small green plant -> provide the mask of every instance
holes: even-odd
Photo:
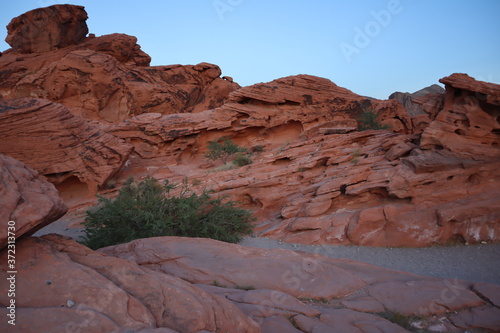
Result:
[[[222,288],[226,288],[227,286],[220,283],[218,280],[214,280],[212,284],[214,286]]]
[[[304,167],[299,167],[298,170],[298,172],[302,173],[306,171],[307,169]]]
[[[246,285],[240,286],[241,285],[237,285],[233,288],[236,289],[248,291],[251,290],[255,290],[255,287],[250,285]]]
[[[303,297],[299,296],[298,299],[299,300],[302,302],[311,303],[321,303],[325,304],[330,303],[329,300],[323,297],[318,298],[308,297]]]
[[[236,243],[241,239],[242,235],[251,233],[252,229],[251,223],[253,219],[249,211],[238,208],[235,202],[219,196],[215,198],[210,196],[210,192],[205,189],[201,195],[189,191],[187,179],[185,180],[178,196],[169,195],[174,186],[167,181],[162,186],[155,178],[149,177],[137,183],[131,178],[126,181],[114,200],[102,197],[98,197],[100,205],[96,208],[88,210],[84,224],[85,230],[83,244],[93,249],[128,242],[135,239],[162,236],[201,237]]]
[[[358,123],[358,131],[363,131],[372,129],[375,130],[390,129],[390,126],[386,125],[382,125],[377,119],[377,115],[374,111],[366,109],[361,113],[360,113],[357,119],[356,119]]]
[[[228,158],[237,153],[246,151],[246,149],[234,143],[230,138],[226,137],[222,137],[218,139],[213,141],[209,141],[208,146],[208,151],[205,155],[205,157],[212,160],[216,160],[220,159],[224,165],[228,162]]]
[[[415,315],[408,316],[400,313],[387,310],[386,311],[382,313],[378,313],[379,316],[410,331],[415,332],[420,332],[420,330],[418,330],[414,327],[413,323],[418,321],[422,319],[422,317]]]
[[[253,162],[251,158],[247,155],[245,154],[240,153],[236,154],[232,162],[234,165],[240,167],[251,164]]]
[[[201,184],[201,180],[196,178],[194,180],[193,178],[191,182],[192,184],[192,185],[196,186]]]
[[[264,151],[264,146],[260,145],[256,145],[258,146],[254,146],[252,149],[253,152],[260,153]]]

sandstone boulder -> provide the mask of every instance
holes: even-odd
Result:
[[[40,228],[56,220],[66,213],[67,208],[59,196],[53,184],[48,182],[35,171],[27,167],[22,163],[11,157],[0,154],[0,196],[1,200],[0,207],[0,249],[6,246],[8,241],[12,236],[18,238],[25,234],[31,234]],[[8,222],[13,220],[13,224]]]
[[[280,329],[284,332],[296,332],[297,327],[306,332],[331,332],[337,330],[344,332],[407,332],[400,324],[409,329],[427,329],[443,327],[450,332],[456,332],[473,327],[479,327],[494,330],[498,321],[486,319],[488,314],[494,314],[497,309],[490,306],[485,300],[495,299],[496,289],[492,284],[474,284],[458,280],[428,278],[406,273],[393,271],[354,261],[330,258],[319,255],[275,249],[258,249],[206,239],[191,239],[175,237],[159,237],[133,241],[129,243],[103,248],[99,252],[137,263],[143,269],[147,268],[162,274],[169,274],[191,282],[211,295],[217,295],[233,302],[239,309],[258,323],[265,333]]]
[[[219,296],[211,295],[181,279],[142,268],[132,262],[106,256],[91,250],[73,241],[58,235],[47,235],[43,239],[30,238],[17,242],[17,257],[16,306],[19,328],[22,332],[83,330],[87,332],[103,332],[132,330],[142,332],[261,332],[256,323],[245,315],[231,302]],[[8,300],[7,293],[3,293],[0,298],[2,316],[6,318]],[[1,285],[5,287],[6,275],[5,265],[1,266],[0,273],[2,280]],[[5,332],[10,330],[6,320],[1,320],[0,329]],[[6,262],[7,253],[5,251],[0,254],[0,259]]]
[[[88,28],[86,24],[87,14],[83,6],[67,5],[56,5],[48,7],[36,9],[23,14],[13,19],[7,26],[8,35],[5,41],[16,51],[20,53],[39,53],[61,48],[79,43],[88,34]]]
[[[88,185],[89,189],[93,192],[119,171],[128,158],[132,147],[116,137],[100,131],[95,127],[75,116],[64,105],[41,99],[21,98],[23,99],[0,99],[0,131],[3,135],[0,147],[0,153],[6,154],[20,160],[46,177],[52,182],[57,184],[72,178],[77,181]]]

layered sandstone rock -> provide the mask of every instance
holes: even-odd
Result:
[[[206,63],[184,66],[179,65],[152,67],[136,67],[149,62],[149,57],[142,55],[137,51],[134,37],[116,34],[107,36],[93,38],[77,46],[42,54],[38,57],[27,55],[21,57],[13,52],[5,53],[0,59],[0,75],[3,79],[0,83],[0,92],[4,98],[35,97],[44,98],[64,104],[76,114],[88,119],[101,120],[108,122],[120,121],[134,115],[149,112],[165,113],[196,112],[220,106],[227,98],[230,92],[240,87],[236,84],[220,78],[221,71],[218,66]]]
[[[66,105],[74,113],[88,119],[114,122],[126,119],[131,116],[149,112],[156,112],[164,114],[201,111],[221,106],[228,97],[229,93],[240,87],[237,83],[221,78],[221,69],[216,65],[205,63],[184,66],[178,65],[149,67],[151,58],[142,51],[135,37],[122,34],[114,34],[97,37],[75,37],[76,31],[63,29],[65,20],[75,25],[87,16],[82,6],[57,5],[24,14],[12,22],[19,22],[19,32],[9,34],[8,40],[14,45],[22,45],[2,53],[0,60],[0,93],[3,98],[35,97],[48,99]],[[38,16],[42,18],[36,22],[54,21],[53,25],[59,27],[58,33],[73,36],[72,42],[55,40],[55,33],[50,31],[31,32],[35,28],[28,23]],[[37,36],[44,33],[50,38],[54,39],[53,43]],[[24,44],[29,45],[29,50],[23,49]],[[63,17],[63,23],[58,18]]]
[[[464,108],[462,102],[454,99],[456,95],[447,84],[446,107],[427,121],[436,118],[423,134],[405,134],[382,131],[353,132],[345,134],[331,134],[338,124],[346,127],[353,120],[349,113],[360,112],[360,105],[370,102],[374,109],[388,107],[379,114],[395,116],[399,109],[384,101],[365,101],[360,97],[319,78],[299,76],[243,88],[231,94],[230,101],[220,108],[193,114],[162,115],[158,114],[144,114],[105,128],[109,132],[130,141],[141,157],[164,161],[168,168],[156,167],[148,175],[178,180],[186,176],[200,180],[200,187],[207,187],[241,202],[258,217],[257,234],[304,244],[354,244],[372,246],[423,246],[453,242],[472,243],[498,240],[500,230],[498,150],[496,146],[496,104],[483,103],[481,108]],[[260,146],[265,151],[253,154],[253,165],[223,172],[208,172],[202,168],[206,142],[228,134],[239,144],[250,149]],[[462,118],[480,119],[483,128],[470,127],[463,137],[470,141],[453,144],[456,133],[446,134],[457,129],[454,122],[459,110]],[[484,101],[495,101],[495,85],[483,84]],[[427,96],[429,110],[440,105],[433,95]],[[136,160],[138,168],[149,163]],[[409,123],[414,124],[415,117],[406,119]],[[449,145],[439,144],[444,139]]]
[[[37,172],[11,157],[0,154],[0,196],[1,200],[0,207],[0,249],[7,245],[9,239],[18,238],[25,234],[31,234],[42,227],[56,220],[67,212],[67,208],[59,196],[54,186],[43,178],[39,176]]]
[[[39,53],[61,48],[79,43],[88,34],[88,28],[86,22],[88,16],[83,6],[65,5],[55,5],[49,7],[36,9],[25,13],[20,16],[13,19],[7,26],[8,35],[6,41],[16,52],[23,53]]]
[[[0,99],[0,131],[2,135],[2,141],[0,145],[0,152],[18,159],[48,178],[52,182],[57,184],[75,177],[79,182],[87,184],[92,193],[118,172],[126,161],[133,148],[118,138],[100,131],[94,126],[73,115],[64,105],[41,99],[21,98],[23,99]]]
[[[230,94],[229,100],[221,107],[204,111],[194,114],[177,114],[165,115],[149,113],[140,115],[106,127],[105,130],[134,144],[136,151],[144,158],[164,156],[172,156],[180,161],[182,155],[194,156],[205,151],[207,142],[224,135],[232,135],[238,143],[246,145],[280,146],[303,137],[312,137],[329,132],[351,132],[357,127],[356,119],[363,110],[370,109],[378,114],[378,119],[384,124],[390,125],[394,132],[413,133],[412,121],[400,104],[394,101],[383,101],[373,100],[357,95],[346,89],[338,86],[326,79],[308,75],[299,75],[284,78],[239,89]]]
[[[480,82],[464,74],[454,74],[440,80],[446,87],[447,91],[443,109],[437,116],[435,121],[423,132],[421,145],[425,149],[446,149],[472,160],[490,160],[498,163],[500,159],[500,85]]]

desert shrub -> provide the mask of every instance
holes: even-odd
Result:
[[[233,142],[229,137],[223,137],[213,141],[209,141],[208,146],[208,151],[205,155],[205,157],[212,160],[216,160],[220,159],[224,165],[226,164],[229,157],[237,153],[246,151],[246,149],[240,146]]]
[[[256,145],[258,146],[254,146],[252,149],[253,152],[260,153],[264,151],[264,146],[260,145]]]
[[[363,131],[373,129],[373,130],[390,129],[390,126],[381,124],[377,119],[377,115],[374,111],[365,109],[358,117],[357,119],[358,125],[358,129],[359,131]]]
[[[236,207],[236,202],[230,201],[225,197],[211,197],[209,191],[205,190],[199,195],[189,191],[186,180],[178,196],[169,195],[174,186],[167,181],[162,185],[154,178],[149,177],[142,181],[135,182],[131,179],[127,180],[115,199],[99,197],[99,204],[96,208],[88,210],[84,224],[85,228],[85,236],[82,243],[93,249],[127,242],[140,238],[163,236],[205,237],[228,242],[238,242],[243,234],[251,233],[251,212]]]
[[[232,162],[234,165],[240,167],[251,164],[252,163],[252,159],[248,155],[239,153],[240,154],[236,154]]]

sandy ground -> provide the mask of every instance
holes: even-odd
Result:
[[[486,282],[500,284],[500,244],[488,244],[448,246],[439,246],[423,248],[381,248],[353,246],[307,245],[286,243],[276,240],[265,238],[259,238],[245,237],[240,244],[247,246],[272,249],[277,248],[322,254],[334,258],[344,258],[364,262],[383,267],[400,271],[404,271],[421,275],[435,277],[467,280],[477,282]],[[39,236],[51,233],[56,233],[79,239],[84,235],[80,224],[76,222],[83,220],[81,211],[80,214],[70,214],[38,231],[34,236]]]

